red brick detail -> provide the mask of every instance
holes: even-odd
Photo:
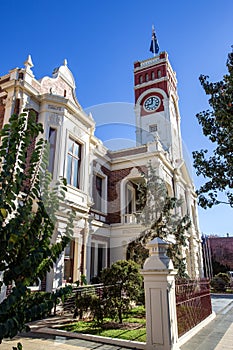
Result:
[[[164,111],[163,96],[161,94],[157,93],[151,93],[147,95],[142,99],[141,104],[141,116],[147,116],[149,114],[157,112]],[[161,102],[161,103],[158,109],[155,110],[157,111],[146,111],[143,107],[143,105],[145,101],[148,97],[150,97],[151,96],[158,96],[160,98]]]
[[[3,99],[0,99],[0,129],[2,129],[4,121],[5,109],[5,105],[3,103]]]
[[[107,200],[108,202],[108,213],[107,220],[109,224],[121,223],[121,208],[123,204],[122,201],[120,190],[121,181],[130,174],[130,172],[133,168],[134,167],[112,171],[109,170],[102,166],[101,170],[102,170],[104,174],[108,176],[108,192],[107,190],[108,196]],[[139,171],[140,172],[145,171],[146,167],[137,167]]]
[[[41,291],[46,291],[46,281],[47,277],[45,276],[41,282]]]
[[[135,103],[136,103],[139,97],[143,92],[149,90],[147,89],[157,88],[161,89],[166,92],[166,93],[168,97],[168,81],[166,80],[158,82],[151,82],[151,84],[137,89],[135,91]]]
[[[6,99],[7,95],[7,94],[6,92],[6,96],[0,98],[0,129],[2,129],[4,122],[5,109],[5,105],[3,101]],[[5,90],[3,90],[1,85],[6,82],[10,80],[9,75],[7,78],[3,79],[0,76],[0,93],[1,93]]]
[[[156,81],[156,79],[159,79],[167,76],[167,74],[166,63],[162,63],[160,64],[156,63],[152,66],[146,67],[142,67],[141,70],[139,70],[136,72],[134,77],[135,85],[137,85],[141,83],[140,80],[141,78],[143,83],[147,82]],[[147,81],[146,75],[148,75],[148,79]],[[159,75],[160,73],[160,77]]]
[[[136,61],[135,63],[134,61],[134,68],[136,68],[140,67],[140,61]]]
[[[209,237],[208,240],[210,246],[212,258],[218,262],[224,265],[228,265],[233,271],[233,237]]]
[[[19,114],[20,106],[20,99],[16,99],[14,107],[14,112],[12,113],[16,114]]]
[[[145,65],[141,67],[141,62],[137,62],[133,65],[136,69],[134,76],[134,83],[137,87],[135,90],[135,103],[136,103],[140,95],[145,91],[152,88],[158,88],[163,90],[168,96],[171,85],[174,87],[173,80],[169,72],[168,66],[168,62],[164,62],[164,58],[166,58],[166,53],[161,53],[158,61],[156,61],[151,65],[145,66]],[[146,86],[144,86],[145,84],[146,82]],[[141,87],[139,87],[140,85],[141,83]]]

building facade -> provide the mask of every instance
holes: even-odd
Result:
[[[136,131],[136,147],[109,151],[95,135],[95,122],[92,116],[86,114],[76,98],[74,77],[67,65],[67,61],[53,71],[52,76],[37,80],[32,72],[33,65],[30,55],[26,60],[23,68],[16,68],[0,78],[0,127],[7,123],[11,114],[33,109],[44,128],[44,137],[50,142],[50,155],[49,168],[55,182],[59,177],[66,177],[68,190],[62,208],[72,208],[76,213],[72,240],[46,279],[46,290],[56,288],[65,283],[77,281],[84,274],[89,282],[99,274],[102,269],[117,260],[126,258],[127,244],[142,231],[142,227],[136,222],[134,214],[137,210],[137,184],[142,181],[141,172],[145,170],[150,161],[158,175],[165,180],[169,195],[184,199],[180,215],[189,214],[193,223],[187,234],[188,246],[184,248],[183,254],[186,258],[187,272],[191,277],[202,277],[202,258],[195,189],[186,164],[183,157],[176,75],[169,62],[167,52],[162,52],[156,57],[134,63],[134,76]],[[58,214],[57,235],[63,230],[67,219],[64,209]]]
[[[233,237],[228,234],[226,237],[212,236],[203,236],[202,243],[203,249],[203,253],[204,269],[205,275],[209,278],[213,278],[216,273],[214,270],[214,265],[216,262],[223,266],[227,269],[232,272],[233,270]]]

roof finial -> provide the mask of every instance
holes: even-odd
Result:
[[[30,69],[34,66],[31,58],[31,54],[30,56],[29,54],[25,62],[24,63],[26,70],[27,68]]]
[[[65,66],[67,66],[67,59],[64,59],[63,64]]]

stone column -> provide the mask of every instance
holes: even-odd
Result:
[[[175,280],[176,270],[174,270],[173,263],[166,255],[168,244],[160,238],[154,238],[147,246],[150,255],[145,262],[143,269],[141,272],[144,278],[145,297],[146,309],[146,324],[147,336],[146,349],[150,350],[154,349],[159,350],[179,350],[178,341],[177,319],[176,312],[175,287]]]

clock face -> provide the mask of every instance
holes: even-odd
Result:
[[[153,111],[157,109],[160,105],[161,101],[159,97],[157,96],[151,96],[145,100],[144,105],[145,110],[149,111]]]

